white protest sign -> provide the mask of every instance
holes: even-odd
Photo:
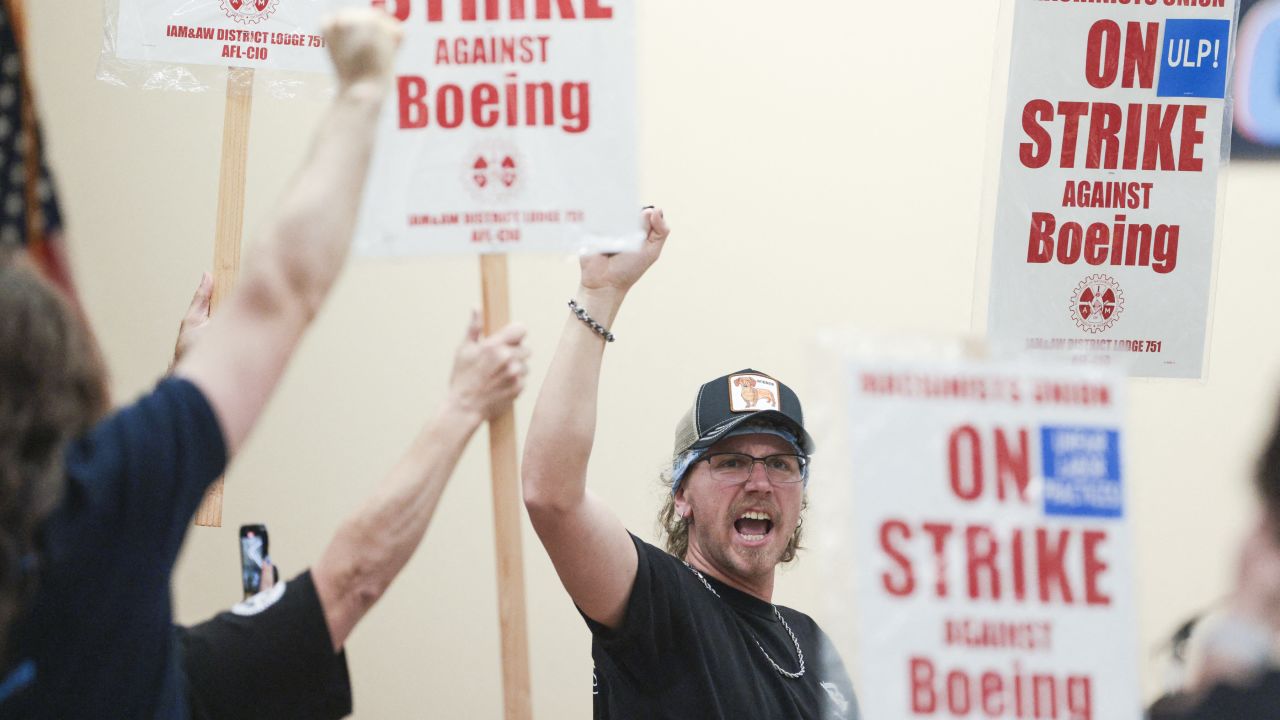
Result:
[[[158,62],[317,72],[329,72],[331,67],[320,30],[322,19],[337,7],[369,4],[355,0],[119,0],[116,53],[122,59]]]
[[[384,112],[357,233],[357,248],[364,254],[382,255],[634,249],[641,242],[636,149],[635,3],[606,0],[387,0],[384,7],[401,21],[406,35],[398,58],[395,95]]]
[[[1097,355],[1111,360],[1124,355],[1134,375],[1199,378],[1205,351],[1217,223],[1226,84],[1232,53],[1234,1],[1098,3],[1015,0],[1007,108],[1004,123],[988,311],[989,339],[1035,350]]]
[[[861,667],[858,695],[866,718],[1135,718],[1141,716],[1131,535],[1124,482],[1123,385],[1115,370],[1002,363],[860,361],[849,364],[848,428],[854,487],[853,506]]]

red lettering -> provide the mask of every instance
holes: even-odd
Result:
[[[427,126],[429,118],[428,110],[424,100],[427,92],[427,84],[424,78],[411,76],[400,76],[397,81],[399,100],[400,129],[419,129]]]
[[[372,7],[380,8],[387,12],[396,19],[403,22],[409,17],[410,11],[410,0],[371,0]]]
[[[949,443],[950,484],[954,493],[962,500],[973,501],[980,497],[983,487],[981,450],[978,432],[973,426],[965,425],[952,432]],[[968,464],[967,468],[962,468],[961,459],[962,444],[967,446],[967,454]],[[968,469],[968,482],[967,487],[961,470]]]
[[[1105,166],[1111,168],[1117,167],[1120,150],[1119,133],[1123,124],[1122,114],[1119,106],[1111,103],[1094,103],[1090,118],[1088,144],[1086,154],[1086,168],[1097,169],[1104,165],[1103,155],[1105,152]]]
[[[1054,117],[1054,107],[1048,100],[1038,99],[1028,102],[1024,108],[1022,126],[1031,143],[1020,143],[1020,160],[1025,167],[1036,169],[1043,167],[1049,162],[1052,146],[1052,138],[1040,123],[1053,121]]]
[[[1019,529],[1013,529],[1010,544],[1012,559],[1014,598],[1022,602],[1026,597],[1026,582],[1025,563],[1023,543],[1023,531]]]
[[[977,600],[988,597],[992,600],[999,601],[1001,593],[999,572],[996,566],[996,559],[998,544],[992,531],[988,527],[974,525],[966,529],[966,545],[968,580],[968,592],[970,599]],[[983,589],[984,584],[990,591],[984,594]],[[984,574],[987,582],[983,582]]]
[[[1072,593],[1065,569],[1065,556],[1070,536],[1070,530],[1059,530],[1056,546],[1051,540],[1047,529],[1041,528],[1036,530],[1037,548],[1037,563],[1039,571],[1039,592],[1041,601],[1047,603],[1053,600],[1055,586],[1063,602],[1070,605],[1073,601]]]
[[[1118,24],[1111,20],[1100,20],[1090,28],[1087,38],[1085,65],[1085,78],[1091,86],[1100,89],[1109,87],[1114,83],[1118,74],[1121,38],[1121,32]]]
[[[1128,105],[1125,139],[1125,146],[1123,164],[1123,169],[1132,170],[1137,168],[1138,158],[1138,152],[1140,145],[1141,122],[1143,105],[1139,104]]]
[[[571,0],[556,0],[557,9],[561,18],[568,19],[574,19],[575,17],[573,5]],[[551,10],[550,6],[551,0],[537,0],[536,5],[536,17],[539,19],[551,19]]]
[[[436,94],[437,114],[437,120],[442,128],[451,129],[458,127],[462,124],[464,113],[464,97],[462,89],[458,85],[446,84],[440,87]]]
[[[1090,605],[1109,606],[1111,602],[1111,598],[1100,590],[1098,583],[1099,578],[1110,566],[1098,556],[1097,549],[1099,545],[1106,541],[1107,535],[1105,531],[1087,530],[1083,532],[1083,539],[1085,590],[1086,603]]]
[[[613,8],[606,6],[601,6],[598,0],[586,0],[584,7],[584,13],[583,15],[585,19],[609,19],[613,17]]]
[[[1202,105],[1189,105],[1184,107],[1180,148],[1179,153],[1179,170],[1188,171],[1201,171],[1203,167],[1203,159],[1195,157],[1195,148],[1204,141],[1204,133],[1198,127],[1200,121],[1206,118],[1207,108]]]
[[[964,671],[956,670],[947,675],[947,700],[948,710],[955,716],[967,715],[971,708],[971,701],[968,678]]]
[[[1053,235],[1056,225],[1056,218],[1052,213],[1040,212],[1032,212],[1027,258],[1027,263],[1047,263],[1052,260],[1054,244]]]
[[[1146,136],[1143,157],[1142,170],[1155,170],[1159,160],[1160,169],[1175,170],[1172,134],[1174,124],[1178,118],[1179,106],[1150,105],[1147,109],[1146,124]]]
[[[915,580],[910,559],[894,543],[894,535],[898,536],[903,541],[909,541],[911,537],[911,529],[906,523],[899,520],[890,520],[882,524],[880,534],[881,547],[899,569],[901,574],[896,579],[891,572],[887,571],[882,574],[882,581],[885,588],[890,594],[901,597],[910,595],[915,590]]]
[[[1084,259],[1090,265],[1100,265],[1106,261],[1110,250],[1109,245],[1110,235],[1108,227],[1102,223],[1093,223],[1086,230],[1083,253]],[[1117,241],[1122,240],[1121,236],[1117,235]]]
[[[488,83],[480,83],[473,91],[471,97],[471,114],[476,126],[486,128],[495,126],[499,122],[500,113],[496,107],[499,101],[499,95],[497,87]]]
[[[590,88],[588,83],[565,82],[558,90],[552,83],[519,83],[514,73],[507,73],[503,87],[490,83],[480,83],[468,90],[454,84],[440,85],[429,98],[429,86],[423,76],[402,76],[397,78],[400,128],[405,129],[421,129],[429,126],[433,117],[436,125],[443,129],[453,129],[469,122],[480,128],[490,128],[499,124],[504,117],[507,126],[516,127],[523,121],[528,126],[558,127],[565,133],[575,134],[588,131],[591,121]]]
[[[1005,704],[1003,682],[1001,676],[993,672],[987,672],[982,675],[981,682],[981,703],[983,711],[990,717],[996,717],[1004,714]]]
[[[1061,155],[1061,166],[1065,168],[1074,167],[1078,140],[1080,118],[1089,113],[1089,103],[1063,101],[1058,104],[1058,112],[1064,119],[1063,137]]]
[[[1019,430],[1017,436],[1018,443],[1016,451],[1010,447],[1009,440],[1004,430],[996,427],[995,434],[997,487],[998,498],[1002,501],[1007,499],[1006,485],[1011,478],[1017,491],[1018,499],[1024,503],[1028,502],[1027,491],[1030,481],[1030,467],[1028,449],[1028,434],[1025,428]]]
[[[921,528],[932,538],[935,561],[936,578],[935,591],[939,599],[948,597],[947,570],[947,565],[945,552],[947,540],[953,530],[951,524],[924,522]]]
[[[937,705],[937,697],[933,685],[935,671],[932,663],[927,659],[913,656],[910,660],[911,692],[913,713],[918,715],[935,713]]]
[[[1146,23],[1144,40],[1142,23],[1130,22],[1127,25],[1127,36],[1125,46],[1123,88],[1134,88],[1135,75],[1140,88],[1150,89],[1154,86],[1155,68],[1158,59],[1160,23]]]

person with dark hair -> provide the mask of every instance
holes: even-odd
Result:
[[[176,629],[181,649],[181,666],[188,683],[192,720],[249,720],[255,718],[318,720],[344,717],[352,712],[351,690],[343,645],[356,625],[379,600],[420,544],[451,474],[468,441],[482,423],[505,411],[523,388],[529,350],[523,345],[524,329],[514,324],[484,339],[479,314],[473,313],[466,336],[458,348],[443,404],[380,487],[375,490],[340,527],[315,565],[286,582],[273,583],[270,567],[263,567],[261,593],[203,623]],[[208,321],[213,278],[204,275],[181,326],[175,352],[175,364],[198,343]]]
[[[1149,709],[1149,720],[1270,720],[1280,716],[1280,671],[1274,663],[1275,640],[1280,630],[1280,423],[1279,419],[1257,466],[1256,483],[1263,505],[1263,515],[1244,543],[1239,555],[1236,586],[1231,595],[1224,615],[1211,621],[1211,626],[1206,630],[1200,662],[1191,685],[1186,692],[1162,698]]]
[[[829,638],[808,615],[772,603],[777,567],[796,556],[813,442],[805,429],[800,400],[786,384],[749,368],[702,384],[677,428],[663,519],[668,536],[666,553],[629,533],[615,515],[586,489],[586,472],[595,434],[597,397],[603,350],[614,338],[610,330],[626,294],[659,256],[670,231],[660,210],[646,209],[647,238],[638,252],[582,257],[581,284],[536,405],[527,440],[522,471],[525,504],[534,527],[561,579],[592,633],[596,681],[594,717],[611,719],[644,718],[851,720],[860,716],[850,679]]]
[[[108,409],[108,393],[102,362],[95,342],[75,310],[41,275],[22,249],[0,247],[0,420],[0,647],[6,647],[10,625],[35,590],[40,560],[35,545],[36,530],[43,519],[63,500],[65,471],[63,451],[70,440],[85,433]]]
[[[170,577],[189,522],[204,492],[246,440],[300,340],[344,265],[373,145],[377,117],[388,93],[400,28],[386,13],[368,9],[343,11],[327,24],[325,35],[338,77],[337,95],[319,127],[311,153],[248,256],[240,281],[200,340],[165,379],[136,402],[105,416],[105,377],[85,325],[25,263],[8,254],[0,264],[0,444],[3,553],[0,592],[9,621],[0,669],[0,716],[31,718],[184,718],[190,714],[171,619]]]

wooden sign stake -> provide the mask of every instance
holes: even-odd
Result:
[[[230,68],[228,72],[214,249],[213,272],[214,286],[210,308],[211,313],[216,310],[220,302],[230,291],[238,274],[243,230],[246,172],[253,89],[254,73],[252,69]],[[195,524],[199,526],[222,527],[223,479],[219,478],[209,488],[196,513]]]
[[[532,720],[522,545],[522,506],[518,474],[514,412],[509,410],[489,423],[491,469],[497,558],[498,602],[500,626],[505,720]],[[484,328],[487,336],[510,323],[507,263],[506,255],[488,254],[481,256]]]

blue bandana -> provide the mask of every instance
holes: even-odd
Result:
[[[745,422],[726,434],[720,440],[737,436],[761,434],[777,436],[787,441],[797,454],[805,455],[799,446],[799,440],[795,433],[784,426],[771,423],[757,422]],[[689,469],[709,453],[711,448],[689,449],[673,458],[671,495],[676,493]],[[808,466],[806,463],[803,482],[807,488],[808,478]]]

